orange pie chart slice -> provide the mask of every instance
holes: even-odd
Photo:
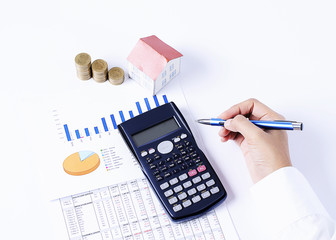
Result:
[[[90,151],[80,151],[72,154],[65,159],[63,163],[63,168],[65,172],[71,175],[78,176],[87,174],[93,171],[99,167],[100,161],[98,154],[94,152]]]

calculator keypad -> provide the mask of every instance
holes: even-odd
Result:
[[[151,148],[144,152],[149,153],[143,157],[149,166],[149,171],[151,171],[156,180],[161,183],[159,186],[172,208],[174,212],[176,212],[200,202],[205,199],[219,192],[219,188],[199,156],[192,145],[187,139],[188,135],[183,133],[179,136],[174,137],[171,141],[166,140],[158,144],[156,152],[154,148]]]

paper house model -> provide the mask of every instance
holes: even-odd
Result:
[[[128,61],[128,68],[129,76],[145,88],[151,91],[153,95],[154,95],[168,83],[172,79],[180,72],[180,65],[182,54],[162,41],[154,35],[146,37],[139,40],[134,48],[131,52],[127,59]]]

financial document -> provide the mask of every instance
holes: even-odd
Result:
[[[30,107],[26,115],[37,113],[43,117],[30,123],[31,134],[30,138],[37,143],[38,148],[34,149],[36,157],[34,164],[41,177],[41,188],[46,198],[50,203],[50,218],[55,230],[54,239],[210,239],[238,239],[233,223],[225,203],[203,216],[187,222],[177,224],[171,221],[147,183],[137,161],[127,147],[117,129],[118,124],[168,102],[172,101],[178,106],[188,123],[202,150],[202,145],[188,110],[183,93],[179,84],[167,86],[162,93],[154,96],[146,94],[140,90],[138,85],[129,81],[117,87],[107,88],[102,88],[98,85],[94,85],[89,89],[84,87],[77,92],[57,97],[49,101],[40,101],[34,104],[35,110]]]
[[[77,239],[183,239],[225,239],[224,234],[215,211],[212,211],[198,218],[182,223],[175,223],[171,221],[158,201],[151,190],[145,178],[140,178],[125,182],[122,182],[105,187],[59,199],[59,203],[62,209],[65,223],[70,240]]]

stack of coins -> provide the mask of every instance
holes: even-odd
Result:
[[[92,72],[93,78],[96,82],[100,82],[101,83],[106,81],[107,79],[108,66],[106,62],[107,61],[105,61],[101,59],[96,59],[92,64]]]
[[[75,58],[75,63],[76,67],[77,77],[82,80],[89,80],[91,77],[91,58],[89,54],[85,53],[79,53]]]
[[[114,67],[110,69],[108,75],[109,82],[114,85],[121,85],[119,84],[123,83],[124,79],[124,72],[122,68],[116,67]]]

